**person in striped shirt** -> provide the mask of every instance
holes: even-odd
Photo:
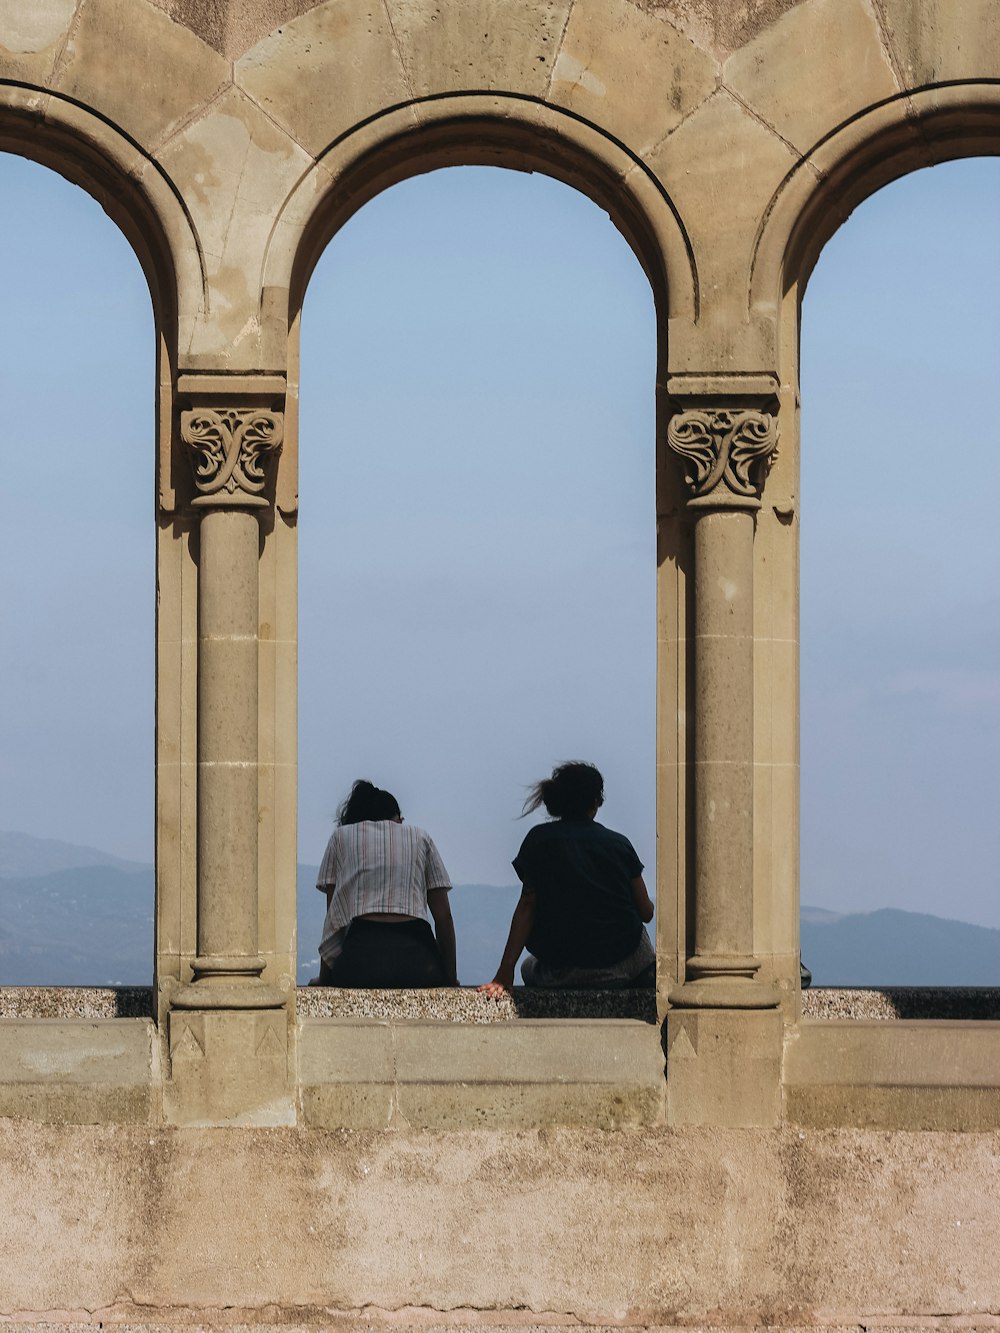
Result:
[[[320,949],[321,970],[318,984],[367,989],[422,988],[457,985],[455,932],[448,896],[451,884],[437,848],[425,830],[405,823],[395,796],[360,778],[338,810],[338,822],[325,851],[316,887],[327,895],[327,909]],[[434,934],[427,920],[428,910],[434,922]]]

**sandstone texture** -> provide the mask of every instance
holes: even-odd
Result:
[[[798,317],[804,287],[821,248],[854,207],[892,178],[949,157],[1000,152],[1000,27],[991,0],[8,0],[0,6],[0,149],[35,158],[94,194],[134,247],[149,282],[158,340],[155,458],[157,473],[156,981],[150,990],[0,993],[0,1321],[18,1327],[442,1328],[998,1328],[1000,1149],[999,992],[800,992],[798,945]],[[498,1005],[470,992],[394,994],[296,991],[296,560],[299,319],[312,268],[339,228],[372,196],[419,172],[468,163],[547,172],[598,202],[634,249],[654,292],[657,316],[657,993],[512,997]]]

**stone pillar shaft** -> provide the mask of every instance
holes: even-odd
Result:
[[[760,965],[753,955],[753,664],[753,540],[764,469],[775,447],[774,419],[765,411],[712,406],[678,413],[668,424],[668,445],[687,461],[688,510],[694,524],[695,812],[695,857],[694,949],[687,962],[687,979],[668,996],[675,1008],[771,1008],[779,1002],[778,990],[755,980]]]
[[[259,527],[255,510],[218,508],[205,510],[200,521],[198,704],[198,839],[199,885],[196,974],[204,978],[213,975],[258,976],[264,966],[257,954],[257,687],[258,613],[257,566]]]
[[[752,955],[753,642],[752,571],[754,518],[750,511],[703,511],[695,525],[695,660],[696,682],[695,750],[696,855],[695,866],[695,926],[696,956],[691,971],[703,971],[707,959]]]

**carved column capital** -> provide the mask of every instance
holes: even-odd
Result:
[[[678,412],[670,419],[667,429],[667,444],[686,461],[685,477],[690,493],[688,508],[758,509],[766,472],[777,450],[776,418],[770,411],[712,406]]]
[[[272,464],[280,452],[283,438],[283,416],[281,412],[254,407],[204,406],[182,412],[180,419],[181,437],[189,451],[197,493],[191,502],[194,507],[266,507],[270,502],[266,494]]]

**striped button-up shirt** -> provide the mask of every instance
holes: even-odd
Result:
[[[329,964],[341,952],[348,925],[357,916],[372,913],[390,913],[422,919],[426,918],[428,890],[451,887],[447,872],[431,837],[417,826],[382,819],[338,826],[328,842],[317,880],[317,888],[325,893],[332,890],[319,951],[322,959]]]

